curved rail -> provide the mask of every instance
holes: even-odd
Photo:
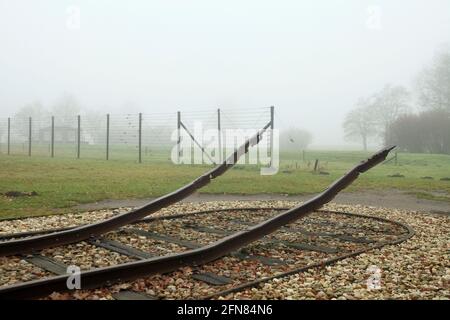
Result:
[[[184,213],[154,216],[135,221],[130,224],[148,223],[150,222],[164,220],[174,220],[176,219],[199,215],[203,215],[220,212],[237,211],[259,211],[263,210],[282,211],[290,210],[292,208],[286,207],[240,207],[236,208],[220,208],[196,211]],[[16,233],[6,234],[0,235],[0,240],[22,238],[55,232],[59,231],[70,230],[80,226],[73,226],[50,229],[46,229]],[[324,209],[326,210],[314,210],[320,213],[331,213],[367,218],[367,216],[360,214]],[[371,219],[383,222],[393,222],[387,219],[376,217],[370,217]],[[404,228],[409,228],[405,224]],[[400,225],[402,224],[395,222]]]
[[[83,288],[98,287],[103,285],[126,280],[132,280],[149,275],[174,271],[181,267],[202,265],[217,259],[264,236],[273,232],[281,227],[305,216],[330,201],[342,190],[358,178],[359,174],[367,171],[384,160],[392,148],[386,148],[356,166],[342,177],[333,183],[323,192],[303,204],[279,214],[244,231],[241,231],[200,248],[166,256],[153,258],[121,264],[116,266],[101,268],[84,272],[80,275]],[[67,282],[69,275],[62,275],[50,278],[32,281],[10,286],[0,290],[0,299],[18,299],[29,298],[49,294],[55,291],[67,291]]]
[[[375,249],[379,249],[387,245],[395,245],[407,240],[414,236],[415,232],[410,226],[400,222],[387,219],[380,217],[368,216],[349,212],[329,211],[321,211],[324,212],[336,213],[363,218],[368,218],[379,221],[392,223],[404,228],[407,232],[402,236],[396,239],[389,241],[381,242],[371,246],[352,252],[316,263],[297,268],[268,277],[258,279],[224,290],[202,297],[202,299],[212,299],[218,297],[222,297],[232,293],[238,292],[248,288],[251,288],[274,279],[279,279],[315,268],[321,268],[335,263],[342,260],[360,255],[360,254],[368,252]]]
[[[240,157],[248,152],[249,148],[259,143],[262,135],[269,127],[270,122],[231,154],[224,162],[213,169],[205,173],[190,183],[169,194],[156,199],[145,205],[129,212],[118,215],[102,221],[77,227],[72,229],[59,231],[54,233],[37,236],[19,240],[13,240],[4,242],[0,242],[0,256],[26,253],[50,247],[63,245],[81,241],[90,238],[95,237],[112,230],[141,219],[152,213],[177,202],[183,199],[209,183],[213,179],[221,175],[237,163]]]

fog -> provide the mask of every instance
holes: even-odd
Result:
[[[314,137],[312,148],[354,146],[343,139],[342,123],[346,113],[353,108],[359,97],[369,95],[390,83],[411,88],[415,76],[432,58],[437,49],[450,40],[450,2],[446,0],[350,1],[236,1],[125,1],[0,0],[0,118],[12,115],[25,104],[39,99],[45,106],[53,104],[64,92],[76,96],[84,109],[105,112],[153,112],[203,109],[275,106],[275,127],[295,126],[309,130]],[[77,9],[81,19],[76,19]]]

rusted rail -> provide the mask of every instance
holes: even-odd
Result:
[[[374,216],[370,216],[370,218],[378,221],[394,223],[406,230],[406,233],[400,237],[391,241],[381,242],[363,249],[352,252],[316,263],[301,267],[274,275],[274,276],[257,279],[234,287],[229,289],[224,290],[202,297],[202,299],[211,299],[219,297],[223,297],[233,293],[241,291],[245,289],[251,288],[274,279],[279,279],[317,268],[322,268],[333,264],[339,261],[349,258],[354,257],[372,250],[381,248],[387,245],[395,245],[407,240],[414,236],[415,232],[411,227],[403,223],[395,221],[396,222],[383,218]],[[328,211],[330,212],[363,218],[368,218],[365,215],[345,212]]]
[[[146,259],[114,266],[87,271],[81,274],[81,284],[84,289],[92,288],[127,280],[133,280],[148,275],[173,271],[184,266],[198,266],[212,261],[265,236],[275,231],[283,226],[303,217],[330,201],[343,189],[352,183],[362,173],[370,169],[384,160],[392,148],[385,148],[367,160],[360,163],[342,177],[333,183],[324,191],[305,203],[277,215],[244,231],[238,232],[204,247],[162,257]],[[28,282],[10,286],[0,290],[0,299],[17,299],[30,298],[49,294],[55,291],[67,291],[66,283],[69,275],[62,275],[56,277]]]
[[[126,213],[118,215],[103,221],[82,226],[49,234],[41,235],[24,239],[0,242],[0,256],[26,253],[46,248],[78,242],[86,239],[95,237],[125,225],[141,219],[161,209],[177,202],[183,199],[209,183],[213,179],[221,175],[233,166],[239,159],[243,155],[248,152],[249,148],[259,143],[264,132],[272,125],[269,123],[259,131],[231,154],[224,162],[213,169],[205,173],[190,183],[173,192],[154,200],[147,204],[141,207]]]

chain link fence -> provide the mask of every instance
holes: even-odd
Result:
[[[224,133],[227,129],[252,130],[258,130],[270,122],[273,126],[273,107],[266,108],[228,109],[214,109],[172,113],[139,113],[127,114],[85,115],[69,117],[20,117],[0,118],[0,154],[95,159],[133,160],[137,162],[152,161],[160,161],[167,162],[171,161],[172,150],[180,139],[179,130],[184,130],[192,135],[191,150],[192,154],[196,149],[208,156],[203,149],[204,142],[194,138],[196,131],[200,125],[201,130],[217,130]],[[227,149],[226,142],[220,140],[221,160],[233,150]],[[227,136],[223,133],[224,140]]]

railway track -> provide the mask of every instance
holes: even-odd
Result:
[[[6,235],[0,245],[0,255],[9,256],[1,259],[18,259],[17,271],[24,260],[39,269],[37,280],[16,283],[0,288],[0,299],[33,298],[68,290],[67,281],[70,277],[66,272],[69,265],[82,268],[81,281],[83,289],[107,286],[144,277],[148,279],[163,279],[162,283],[171,283],[173,279],[186,274],[190,279],[212,286],[222,286],[222,290],[212,293],[205,289],[199,294],[191,292],[182,298],[210,298],[249,286],[272,277],[285,275],[326,264],[367,251],[372,248],[405,240],[414,234],[409,227],[390,221],[344,213],[317,211],[320,207],[351,183],[362,173],[383,161],[392,148],[382,150],[369,159],[360,163],[320,194],[303,204],[289,209],[272,210],[267,214],[260,214],[260,209],[247,209],[257,220],[236,216],[237,209],[221,210],[218,215],[211,212],[165,217],[151,217],[143,219],[146,215],[180,200],[227,170],[252,145],[258,143],[260,137],[260,132],[240,148],[225,162],[186,186],[143,207],[124,214],[120,214],[104,221],[62,230],[43,231],[19,235]],[[368,219],[373,223],[395,224],[397,231],[391,229],[380,239],[373,238],[369,232],[378,232],[380,225],[353,225],[348,230],[348,217],[355,219]],[[314,228],[306,228],[298,222],[313,212],[321,214],[316,219]],[[242,277],[235,276],[232,272],[237,265],[239,270],[253,269],[257,270],[254,275],[245,273]],[[139,298],[140,293],[132,292],[118,293],[115,298]],[[168,294],[156,293],[152,295],[141,295],[142,299],[171,298]],[[102,249],[81,263],[76,259],[85,256],[93,247]],[[305,252],[312,254],[317,260],[304,262]],[[332,221],[333,214],[340,216],[342,221]],[[172,283],[168,289],[172,292],[179,292]],[[216,220],[201,223],[215,216]],[[111,264],[108,255],[115,256]],[[222,263],[230,267],[217,267]],[[194,282],[188,288],[197,287]],[[19,274],[30,274],[19,270]],[[231,219],[226,218],[231,212]],[[155,288],[161,287],[154,283]],[[327,229],[331,225],[334,229]]]
[[[113,285],[103,298],[152,300],[157,299],[208,299],[226,295],[261,283],[270,279],[277,278],[333,263],[385,245],[398,243],[407,239],[413,235],[413,231],[406,225],[393,221],[345,212],[318,210],[304,219],[290,224],[263,238],[210,263],[185,268],[172,272],[160,274],[145,278],[146,289],[138,287],[143,282],[130,282],[126,284]],[[104,261],[109,261],[111,265],[148,259],[159,256],[181,253],[208,245],[221,238],[247,229],[288,209],[261,207],[259,208],[228,208],[157,217],[123,227],[98,238],[82,242],[75,246],[69,245],[21,256],[20,260],[40,271],[35,271],[36,278],[44,274],[48,277],[57,274],[65,274],[69,265],[80,266],[83,272]],[[88,264],[82,252],[90,252],[94,247],[97,256]],[[71,298],[87,296],[88,291],[72,291]],[[18,259],[12,257],[2,259]],[[83,289],[83,277],[81,279]]]

